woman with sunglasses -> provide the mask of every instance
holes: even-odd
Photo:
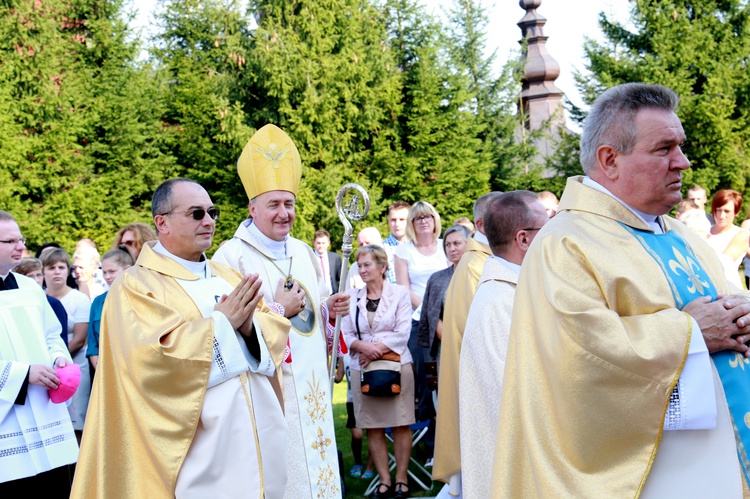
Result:
[[[135,263],[139,255],[144,244],[149,241],[153,241],[157,240],[157,236],[154,230],[148,225],[144,223],[136,222],[122,227],[118,232],[111,246],[111,250],[121,249],[128,252]]]

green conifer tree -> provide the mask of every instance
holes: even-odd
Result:
[[[71,251],[80,237],[91,237],[103,247],[108,247],[118,227],[131,221],[148,219],[148,195],[171,161],[159,149],[160,126],[157,96],[151,95],[147,69],[135,63],[138,46],[128,38],[120,1],[39,0],[34,2],[8,1],[0,12],[0,108],[4,117],[0,120],[0,184],[4,208],[16,216],[32,248],[44,241],[55,240]]]
[[[685,174],[685,189],[697,182],[710,191],[724,186],[744,191],[749,177],[747,144],[750,131],[748,124],[748,101],[750,97],[750,77],[747,70],[747,57],[750,50],[749,12],[747,2],[739,0],[639,0],[634,2],[628,24],[613,22],[601,14],[600,23],[607,41],[600,43],[590,40],[585,45],[590,74],[582,78],[582,92],[590,103],[603,89],[623,82],[638,81],[662,84],[675,90],[680,97],[679,114],[688,137],[683,149],[691,161],[693,169]]]
[[[275,123],[290,135],[299,149],[304,167],[298,202],[295,236],[310,241],[316,228],[327,228],[336,242],[342,231],[333,206],[337,191],[345,182],[356,181],[368,190],[373,201],[370,220],[377,220],[383,209],[379,187],[386,172],[397,165],[398,146],[395,124],[400,113],[398,96],[399,78],[382,24],[382,15],[370,1],[339,0],[286,2],[282,0],[259,0],[251,4],[253,11],[260,13],[259,29],[254,33],[252,51],[246,75],[260,104],[253,114],[253,122],[259,127],[266,123]]]
[[[520,92],[520,53],[511,56],[497,73],[496,68],[496,55],[494,51],[487,54],[486,30],[489,20],[481,0],[454,0],[449,12],[450,50],[454,68],[467,77],[469,92],[474,96],[473,101],[474,112],[481,127],[479,136],[482,140],[484,152],[491,162],[491,189],[496,190],[506,190],[515,177],[523,173],[525,164],[529,163],[536,152],[532,141],[517,140],[516,134],[524,122],[517,112],[518,96]]]
[[[475,199],[489,190],[490,157],[484,147],[482,135],[485,127],[477,113],[476,90],[471,74],[451,56],[450,40],[440,25],[426,14],[423,7],[411,0],[393,0],[386,4],[389,31],[403,77],[402,99],[403,111],[399,125],[400,141],[404,156],[400,169],[389,173],[384,188],[386,197],[412,202],[421,199],[431,202],[447,221],[460,216],[471,216],[471,207]]]
[[[160,4],[156,14],[158,31],[151,51],[165,83],[165,95],[166,109],[163,115],[168,137],[168,147],[176,162],[175,174],[193,179],[204,186],[221,212],[221,217],[217,224],[214,246],[233,235],[239,223],[248,217],[248,202],[237,173],[236,164],[244,146],[254,131],[245,110],[255,103],[242,94],[241,81],[247,64],[250,20],[242,2],[230,0],[167,0]]]

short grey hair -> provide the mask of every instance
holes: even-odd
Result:
[[[675,112],[679,102],[677,94],[669,88],[660,85],[639,83],[626,83],[608,89],[596,99],[584,123],[580,145],[580,162],[585,173],[589,174],[596,164],[598,147],[608,144],[621,154],[630,154],[636,142],[635,114],[642,109],[654,109]]]
[[[466,227],[462,225],[454,225],[445,231],[443,238],[443,248],[445,252],[446,243],[448,236],[452,234],[457,233],[462,237],[464,241],[467,241],[470,236],[471,238],[471,231]]]
[[[3,210],[0,210],[0,222],[8,222],[6,221],[12,222],[16,222],[16,219],[9,213]]]

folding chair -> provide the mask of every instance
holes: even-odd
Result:
[[[409,477],[424,490],[428,490],[432,489],[432,485],[431,472],[421,465],[414,457],[410,456],[410,467],[407,472]],[[410,425],[410,429],[412,433],[412,450],[417,444],[424,437],[428,430],[429,425],[429,421],[420,422]],[[371,495],[380,483],[380,477],[376,474],[365,492],[365,496]],[[389,471],[393,471],[396,466],[396,462],[395,457],[392,452],[388,451],[389,461]],[[393,444],[393,436],[389,427],[385,432],[386,439]],[[429,482],[429,486],[419,478],[417,473]],[[411,469],[412,466],[416,468],[416,475]]]

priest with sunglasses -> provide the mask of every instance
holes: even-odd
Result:
[[[289,428],[287,453],[288,481],[284,497],[296,499],[341,496],[340,480],[327,365],[327,345],[333,337],[328,318],[349,314],[349,294],[343,293],[329,294],[325,278],[317,256],[310,246],[290,235],[295,218],[295,204],[301,176],[301,158],[291,138],[276,126],[269,124],[257,131],[245,147],[238,161],[238,172],[249,199],[249,219],[240,225],[233,238],[216,251],[213,260],[229,265],[243,274],[258,273],[263,281],[262,290],[272,308],[289,319],[292,326],[286,358],[282,364],[285,414]]]
[[[99,361],[71,497],[281,497],[286,483],[285,453],[286,426],[276,378],[289,333],[289,321],[270,311],[263,301],[262,282],[256,273],[243,277],[227,266],[208,261],[204,253],[211,247],[218,213],[205,189],[192,180],[180,178],[165,182],[155,190],[151,206],[159,241],[146,242],[135,265],[123,273],[112,285],[103,310]]]

